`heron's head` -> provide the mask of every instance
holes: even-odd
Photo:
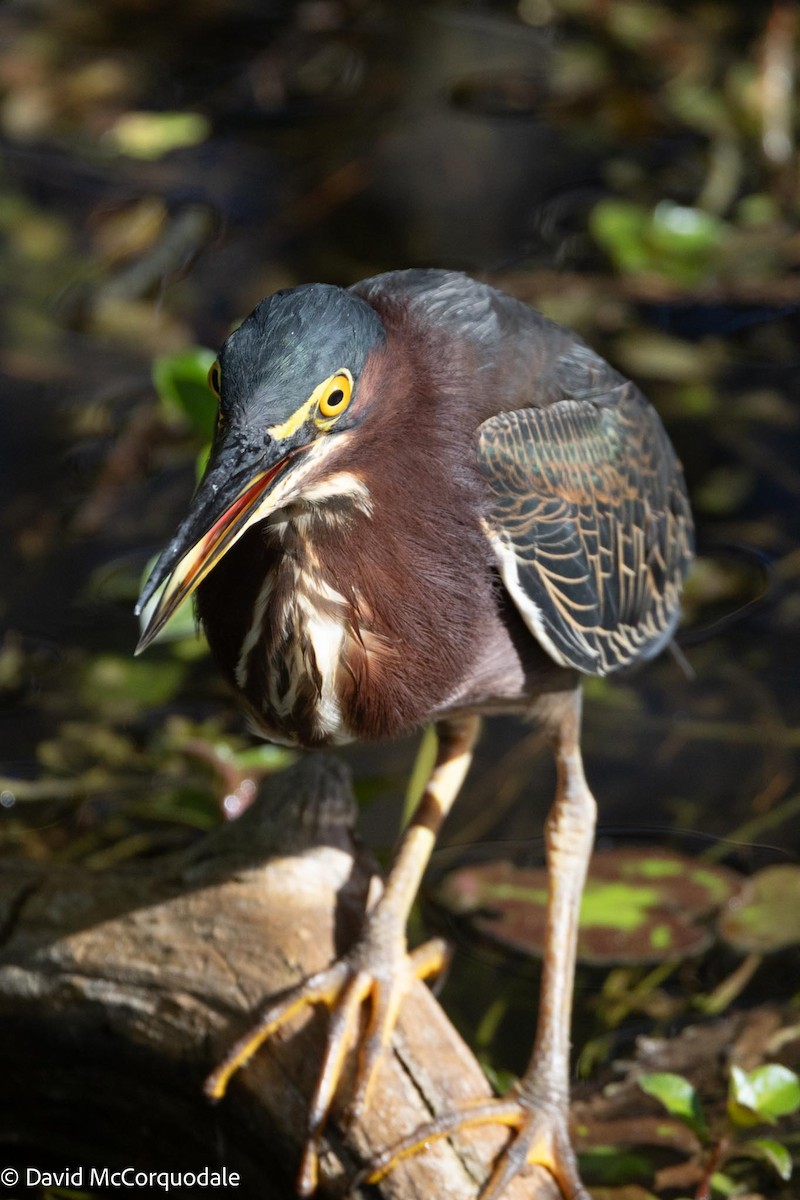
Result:
[[[325,496],[363,488],[362,480],[340,470],[343,449],[381,393],[360,385],[369,360],[382,351],[386,336],[380,319],[368,302],[336,286],[313,284],[279,292],[263,301],[226,341],[209,372],[209,385],[219,400],[219,417],[208,466],[184,520],[159,558],[138,601],[137,614],[147,606],[158,589],[162,589],[138,644],[137,653],[145,649],[180,605],[248,529],[277,510],[302,499],[324,502]]]

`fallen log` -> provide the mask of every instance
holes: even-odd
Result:
[[[267,1002],[347,949],[357,934],[375,865],[354,839],[355,806],[346,769],[331,757],[315,756],[267,782],[252,808],[187,851],[103,873],[13,861],[4,863],[0,888],[0,1152],[5,1162],[54,1171],[82,1168],[81,1184],[103,1184],[90,1170],[230,1172],[213,1191],[262,1200],[289,1200],[303,1140],[307,1107],[319,1067],[327,1014],[307,1013],[270,1041],[236,1077],[222,1103],[211,1106],[201,1092],[203,1078]],[[410,992],[364,1121],[348,1128],[339,1109],[332,1114],[321,1164],[320,1196],[343,1195],[361,1164],[422,1122],[468,1098],[490,1094],[477,1062],[426,987],[420,983]],[[506,1134],[489,1127],[456,1136],[401,1164],[376,1187],[358,1192],[393,1200],[472,1200]],[[508,1187],[507,1200],[555,1200],[559,1193],[548,1173],[534,1170]]]

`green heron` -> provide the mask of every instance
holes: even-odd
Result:
[[[511,1095],[452,1115],[419,1132],[424,1138],[483,1121],[498,1121],[514,1131],[482,1194],[493,1200],[527,1161],[547,1166],[568,1198],[586,1198],[567,1133],[569,1032],[579,906],[595,829],[595,802],[585,780],[580,749],[581,674],[604,675],[656,654],[670,641],[678,621],[681,586],[692,558],[692,523],[682,470],[658,416],[640,392],[574,335],[507,294],[455,272],[410,270],[385,274],[345,289],[318,283],[278,292],[261,302],[224,344],[208,376],[219,403],[219,419],[208,468],[183,523],[156,565],[139,602],[139,611],[159,593],[138,648],[146,648],[182,601],[193,592],[214,658],[242,699],[255,729],[271,741],[311,748],[392,737],[435,721],[439,752],[425,792],[401,840],[383,895],[365,915],[361,938],[351,952],[271,1006],[210,1078],[208,1091],[219,1098],[232,1074],[272,1032],[307,1004],[324,1004],[332,1013],[325,1057],[309,1113],[308,1140],[299,1182],[301,1195],[315,1190],[318,1146],[352,1044],[361,1042],[351,1113],[361,1112],[409,982],[437,972],[444,952],[438,940],[407,952],[406,919],[438,833],[468,770],[482,714],[515,711],[542,721],[553,744],[558,788],[545,830],[550,890],[537,1035],[529,1067]]]

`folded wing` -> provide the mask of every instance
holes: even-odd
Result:
[[[501,413],[480,426],[478,454],[491,494],[484,525],[497,554],[502,579],[529,628],[557,662],[589,674],[603,675],[655,654],[670,640],[678,620],[680,590],[693,555],[693,530],[682,470],[658,415],[638,390],[582,345],[560,363],[564,397],[542,406]]]

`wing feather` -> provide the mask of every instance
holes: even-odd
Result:
[[[681,467],[656,412],[636,388],[581,345],[564,363],[565,397],[547,405],[497,414],[479,428],[478,458],[491,492],[485,527],[496,551],[503,580],[530,629],[557,661],[586,673],[603,675],[657,653],[671,637],[678,620],[680,590],[692,558],[692,522]]]

